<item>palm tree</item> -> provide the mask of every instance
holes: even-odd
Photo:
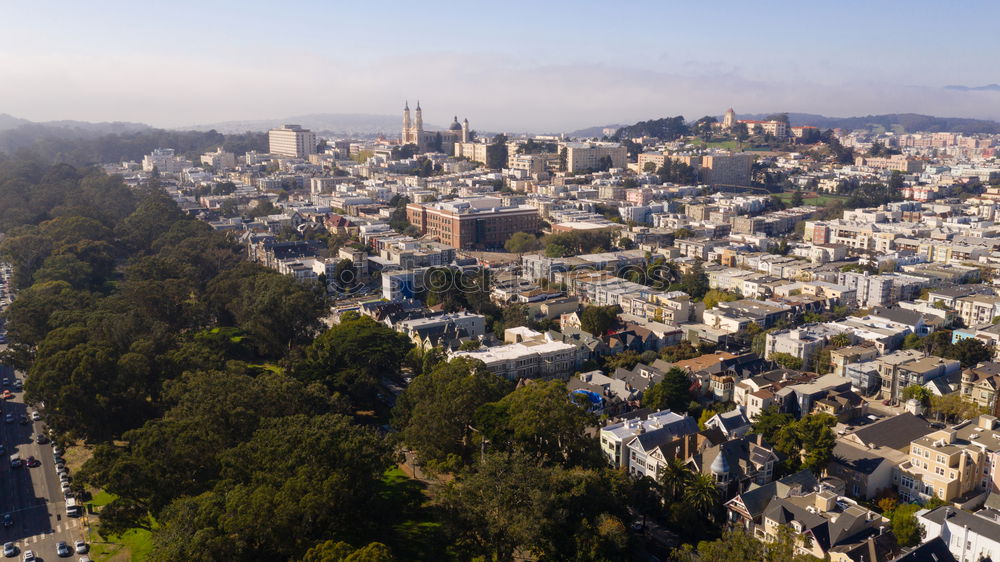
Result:
[[[673,458],[659,471],[658,480],[664,492],[664,497],[666,501],[670,502],[674,501],[680,497],[685,487],[695,474],[688,468],[683,460],[678,458]]]
[[[714,513],[719,497],[719,492],[714,479],[711,475],[703,474],[697,474],[686,483],[683,494],[683,499],[688,506],[709,518],[714,520]]]

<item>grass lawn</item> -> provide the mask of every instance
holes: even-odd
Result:
[[[426,492],[425,485],[419,481],[411,479],[397,466],[384,473],[382,481],[384,486],[380,494],[384,502],[398,515],[398,519],[392,523],[392,533],[387,539],[387,543],[394,552],[404,558],[430,560],[443,558],[446,545],[441,524],[437,519],[437,511],[428,505],[430,499]]]
[[[803,203],[807,205],[825,206],[830,202],[847,199],[846,197],[829,194],[820,194],[813,192],[803,192]],[[794,192],[784,192],[776,195],[786,204],[790,204]]]
[[[735,140],[718,141],[706,142],[700,139],[689,139],[688,144],[709,148],[718,148],[736,151],[740,150],[740,143]]]
[[[152,549],[151,531],[140,529],[131,529],[119,537],[112,537],[105,539],[99,536],[96,531],[92,533],[90,556],[95,562],[114,562],[143,561]]]
[[[89,520],[91,529],[89,539],[91,543],[90,558],[96,562],[114,562],[143,561],[152,549],[152,532],[144,529],[130,529],[120,536],[102,537],[97,533],[97,521],[91,516]],[[103,491],[99,491],[93,495],[92,501],[87,502],[87,514],[99,513],[100,509],[115,499],[115,496]]]

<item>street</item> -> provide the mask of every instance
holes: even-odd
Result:
[[[14,392],[14,399],[2,400],[2,417],[11,414],[15,418],[13,422],[0,421],[0,440],[6,449],[0,469],[0,510],[13,516],[13,524],[8,527],[0,527],[0,543],[13,542],[20,548],[19,556],[26,550],[32,550],[40,560],[57,560],[56,545],[58,541],[66,541],[71,547],[76,540],[85,539],[82,517],[67,517],[65,509],[65,501],[53,458],[52,443],[38,444],[33,436],[45,431],[44,420],[23,425],[19,421],[22,414],[30,417],[30,411],[23,401],[23,392]],[[24,464],[19,468],[11,468],[9,458],[17,454],[25,461],[30,455],[41,461],[41,466],[30,468]],[[10,385],[0,389],[9,389],[14,390]],[[79,557],[74,552],[73,559]]]

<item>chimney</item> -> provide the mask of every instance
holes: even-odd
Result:
[[[815,501],[815,507],[822,512],[827,512],[832,511],[837,495],[829,491],[816,492]]]

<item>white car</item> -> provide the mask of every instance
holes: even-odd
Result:
[[[26,550],[23,555],[23,562],[31,562],[36,560],[35,556],[32,550]]]
[[[76,540],[74,546],[75,546],[75,550],[77,554],[83,554],[87,553],[89,549],[89,545],[85,541],[81,540]]]
[[[33,411],[31,415],[31,419],[34,421],[39,421],[41,420],[41,416],[39,412],[37,411]]]

